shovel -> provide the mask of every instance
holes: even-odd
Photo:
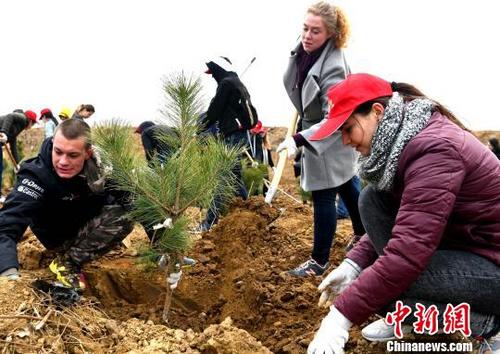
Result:
[[[11,161],[12,162],[15,173],[17,173],[19,170],[18,165],[13,155],[9,146],[10,145],[5,144],[4,146]]]

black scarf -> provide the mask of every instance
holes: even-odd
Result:
[[[327,44],[330,39],[327,39],[321,47],[310,53],[308,53],[304,50],[302,45],[299,46],[296,59],[297,72],[295,86],[301,89],[309,71],[318,59],[322,53]]]

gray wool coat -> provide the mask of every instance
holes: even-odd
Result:
[[[299,133],[308,140],[321,124],[322,120],[328,116],[328,102],[327,93],[329,88],[345,78],[350,72],[343,53],[341,49],[335,47],[333,42],[329,41],[318,59],[309,71],[305,80],[301,91],[295,86],[297,73],[296,62],[297,51],[301,43],[299,43],[291,54],[288,66],[284,75],[284,83],[286,91],[301,117],[303,130]],[[301,164],[301,187],[306,191],[313,191],[337,187],[345,183],[355,175],[355,167],[358,154],[352,147],[342,145],[341,132],[336,132],[329,137],[321,141],[313,143],[314,149],[303,149]],[[322,151],[320,155],[316,151]]]

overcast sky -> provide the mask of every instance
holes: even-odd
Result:
[[[39,110],[47,106],[57,113],[63,105],[73,109],[80,103],[93,103],[97,113],[90,119],[95,122],[105,118],[119,117],[135,125],[142,121],[159,119],[162,99],[161,80],[164,75],[178,71],[201,75],[207,105],[215,90],[215,83],[210,76],[202,74],[205,62],[213,55],[226,55],[234,62],[236,69],[243,70],[255,55],[256,60],[242,78],[248,87],[263,124],[286,126],[294,110],[283,88],[282,77],[291,50],[300,33],[305,12],[311,1],[277,0],[214,0],[210,1],[130,0],[18,0],[0,2],[0,38],[2,49],[0,72],[0,114],[6,114],[16,108]],[[346,54],[353,72],[367,72],[378,75],[390,81],[405,81],[416,85],[429,95],[449,107],[472,129],[500,130],[500,113],[493,104],[498,101],[500,78],[500,55],[498,50],[500,29],[495,1],[485,0],[468,1],[434,0],[405,1],[397,0],[338,0],[338,4],[345,10],[351,22],[352,36]]]

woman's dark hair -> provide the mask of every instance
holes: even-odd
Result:
[[[86,104],[82,105],[82,108],[90,112],[93,112],[94,114],[95,110],[95,109],[93,105],[89,104]]]
[[[398,92],[402,96],[405,103],[412,101],[416,99],[429,98],[419,90],[419,89],[412,85],[405,83],[400,83],[392,82],[391,87],[393,92]],[[368,101],[360,105],[355,109],[353,113],[358,113],[363,115],[367,115],[371,110],[373,103],[379,103],[386,107],[391,97],[387,96],[385,97],[381,97],[374,100]],[[470,130],[466,128],[454,114],[444,106],[435,100],[431,100],[436,104],[434,110],[439,112],[462,129],[470,132]]]
[[[53,111],[47,110],[49,111],[44,112],[42,116],[39,118],[48,118],[56,125],[54,126],[58,126],[59,122],[57,120],[54,116],[52,112]]]
[[[77,113],[81,112],[83,110],[87,110],[89,112],[95,113],[95,109],[93,105],[91,104],[82,104],[78,106],[76,110]]]

